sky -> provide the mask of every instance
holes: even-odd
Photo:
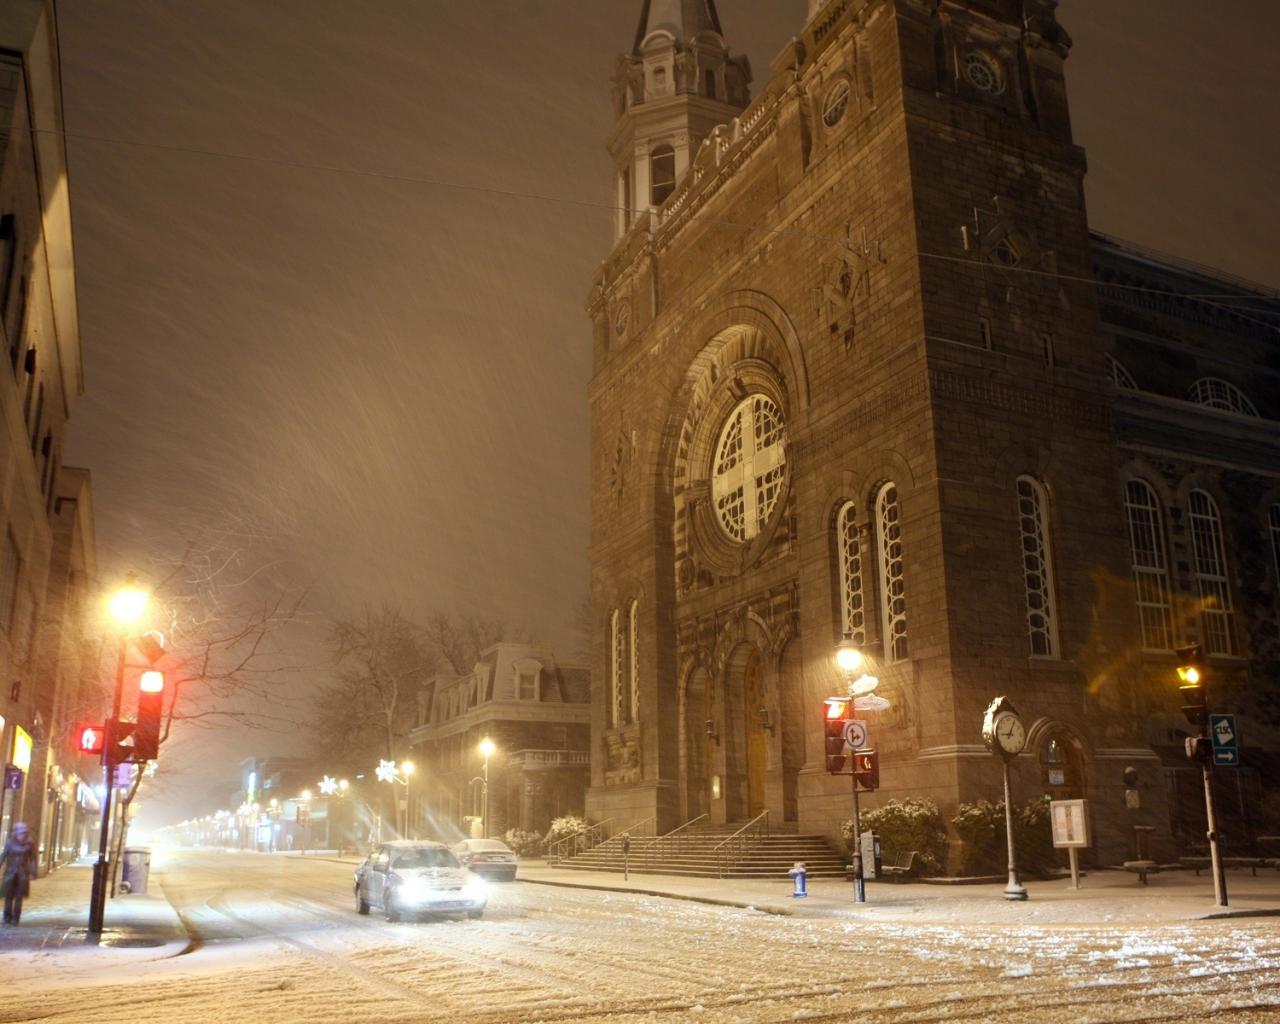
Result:
[[[612,172],[604,144],[612,122],[609,77],[616,54],[631,44],[641,0],[361,0],[59,0],[59,13],[86,391],[73,417],[67,460],[93,472],[101,577],[106,584],[172,547],[192,519],[222,510],[257,509],[274,552],[313,587],[309,605],[317,623],[368,605],[390,604],[419,619],[435,608],[505,620],[568,654],[587,587],[590,329],[583,309],[592,273],[612,243]],[[1280,143],[1274,99],[1280,92],[1280,7],[1269,0],[1232,0],[1230,17],[1204,0],[1064,0],[1058,15],[1076,43],[1066,67],[1076,140],[1088,151],[1087,199],[1093,228],[1271,285],[1280,285]],[[719,0],[719,16],[731,47],[749,56],[760,90],[771,59],[803,25],[806,0]],[[215,755],[233,780],[235,759],[284,739],[205,733],[187,748]]]

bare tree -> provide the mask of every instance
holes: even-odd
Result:
[[[523,640],[523,632],[509,628],[503,621],[486,619],[472,615],[457,617],[436,609],[428,618],[425,633],[428,644],[453,671],[460,676],[472,671],[483,650],[502,640]]]

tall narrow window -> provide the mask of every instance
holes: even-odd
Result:
[[[1205,648],[1208,653],[1234,656],[1236,652],[1233,605],[1227,570],[1220,515],[1212,497],[1204,491],[1194,489],[1189,496],[1190,522],[1196,574],[1201,604],[1201,621]]]
[[[14,214],[6,214],[0,217],[0,321],[7,315],[17,254],[16,224]]]
[[[1273,556],[1273,563],[1276,575],[1277,586],[1280,590],[1280,504],[1272,504],[1269,510],[1269,531]]]
[[[709,98],[717,99],[717,89],[716,74],[714,69],[708,68],[704,70],[705,95]]]
[[[628,623],[629,655],[628,663],[629,671],[629,721],[634,722],[638,720],[639,697],[639,672],[638,655],[639,651],[638,636],[638,601],[633,600],[630,606]]]
[[[878,493],[876,503],[878,528],[877,537],[880,570],[882,633],[885,661],[890,663],[904,660],[908,653],[905,589],[902,554],[900,508],[895,483],[886,483]]]
[[[1172,612],[1162,510],[1159,501],[1151,487],[1142,480],[1132,479],[1125,484],[1125,509],[1130,541],[1137,610],[1139,617],[1142,647],[1147,650],[1167,651],[1173,648]]]
[[[659,206],[675,191],[675,156],[674,149],[668,145],[657,146],[651,153],[650,164],[651,206]]]
[[[855,505],[848,501],[839,510],[836,520],[836,542],[841,609],[841,623],[842,633],[851,637],[856,645],[864,646],[866,642],[862,576],[862,555],[855,515]]]
[[[0,627],[9,632],[13,641],[12,631],[14,610],[19,576],[21,571],[22,559],[16,542],[11,532],[6,532],[3,563],[0,567]]]
[[[1047,502],[1044,490],[1040,483],[1031,477],[1022,476],[1016,481],[1022,564],[1026,597],[1026,610],[1030,652],[1033,657],[1053,658],[1058,656],[1057,629],[1047,514]]]
[[[622,217],[624,231],[630,229],[632,223],[633,205],[631,169],[627,167],[622,170],[620,185]]]
[[[623,714],[625,706],[623,689],[624,681],[625,638],[622,627],[620,611],[615,608],[611,614],[610,625],[611,659],[610,681],[611,685],[610,724],[612,728],[618,728],[623,722]]]

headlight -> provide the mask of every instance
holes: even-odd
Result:
[[[471,875],[468,879],[464,886],[464,893],[467,899],[474,900],[482,900],[487,898],[487,884],[484,879],[476,875]]]
[[[412,902],[426,901],[432,894],[433,890],[431,885],[425,880],[418,878],[412,878],[404,881],[397,887],[396,892],[401,899]]]

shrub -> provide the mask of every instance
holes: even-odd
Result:
[[[1007,869],[1007,845],[1004,804],[980,801],[970,804],[961,804],[952,823],[962,843],[961,872],[967,875],[1001,874]],[[1031,801],[1014,812],[1014,829],[1019,871],[1028,874],[1043,874],[1055,865],[1056,857],[1053,846],[1047,805],[1041,801]]]
[[[508,830],[504,836],[504,842],[521,858],[531,858],[540,856],[543,852],[543,836],[538,833],[514,828]]]
[[[583,831],[588,828],[588,823],[584,818],[574,815],[566,815],[552,820],[550,828],[544,838],[544,843],[548,847],[555,842],[566,837]]]
[[[905,800],[892,799],[882,806],[860,813],[860,825],[863,832],[878,832],[884,855],[916,851],[921,874],[936,874],[942,871],[946,856],[947,840],[945,823],[936,805],[931,800],[910,798]],[[853,833],[851,820],[843,823],[842,832],[847,848],[852,849]]]

